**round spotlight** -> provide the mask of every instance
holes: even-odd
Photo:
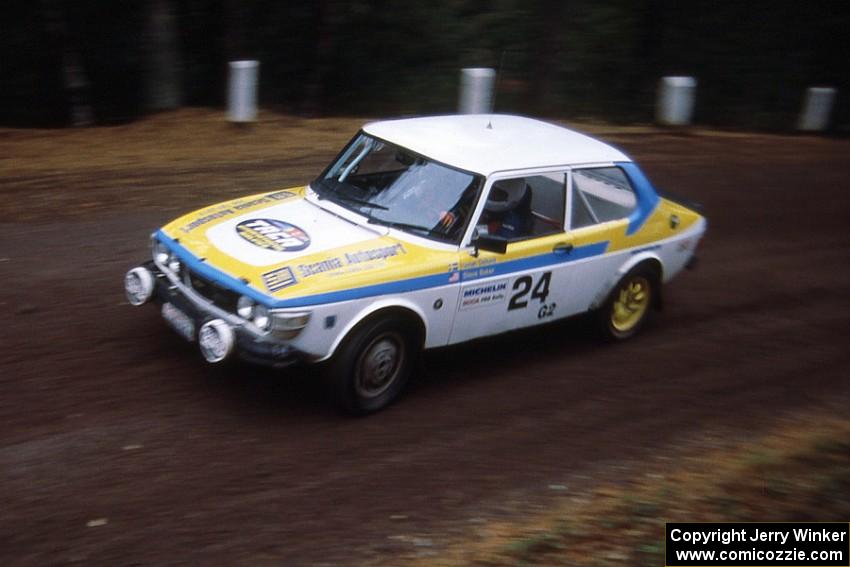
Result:
[[[137,306],[142,305],[149,301],[153,295],[154,285],[154,276],[150,271],[142,267],[136,267],[127,272],[124,279],[125,294],[131,305]]]
[[[240,296],[237,302],[237,314],[241,317],[248,320],[252,319],[254,315],[255,306],[255,302],[247,296]]]
[[[198,336],[198,341],[201,353],[205,360],[210,363],[217,363],[227,359],[234,350],[235,342],[235,334],[232,328],[224,321],[220,319],[214,319],[206,322],[201,326]]]

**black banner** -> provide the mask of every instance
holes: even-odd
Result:
[[[801,566],[808,567],[825,567],[850,566],[850,524],[846,523],[667,523],[665,537],[665,565],[671,567],[725,566],[745,567]]]

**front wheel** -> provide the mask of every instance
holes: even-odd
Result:
[[[335,405],[346,413],[363,414],[380,410],[395,400],[404,388],[410,377],[420,350],[409,330],[399,321],[393,318],[368,321],[354,330],[339,348],[328,368],[328,382]]]
[[[645,325],[650,315],[654,297],[658,292],[658,279],[654,271],[644,266],[638,266],[627,273],[617,284],[602,307],[596,313],[597,323],[600,331],[605,339],[616,341],[628,339],[638,333],[641,328]]]

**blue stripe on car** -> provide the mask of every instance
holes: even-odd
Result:
[[[640,229],[650,216],[660,201],[660,199],[657,194],[651,183],[636,164],[631,162],[617,162],[616,165],[623,169],[632,183],[634,189],[637,195],[637,207],[629,217],[629,224],[626,230],[626,236],[632,235]]]
[[[208,264],[181,245],[178,241],[167,236],[162,230],[158,230],[155,237],[177,255],[183,263],[195,272],[208,279],[265,305],[270,306],[268,296],[252,288],[242,280],[235,278],[220,270]]]
[[[271,308],[290,308],[345,301],[394,293],[402,293],[449,285],[449,278],[453,273],[448,272],[338,291],[317,294],[289,299],[275,300],[251,287],[243,281],[233,277],[201,260],[173,239],[160,230],[155,237],[171,249],[189,268],[204,277]],[[604,254],[610,242],[605,241],[586,245],[578,246],[568,253],[559,253],[551,252],[526,258],[488,265],[484,267],[461,270],[461,281],[507,275],[516,272],[567,263]],[[481,270],[486,270],[486,274],[475,277],[472,274],[481,274]]]

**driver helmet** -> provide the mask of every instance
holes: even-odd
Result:
[[[501,180],[494,182],[485,205],[485,210],[494,213],[503,213],[512,210],[518,206],[525,194],[526,186],[525,178],[514,178]]]

